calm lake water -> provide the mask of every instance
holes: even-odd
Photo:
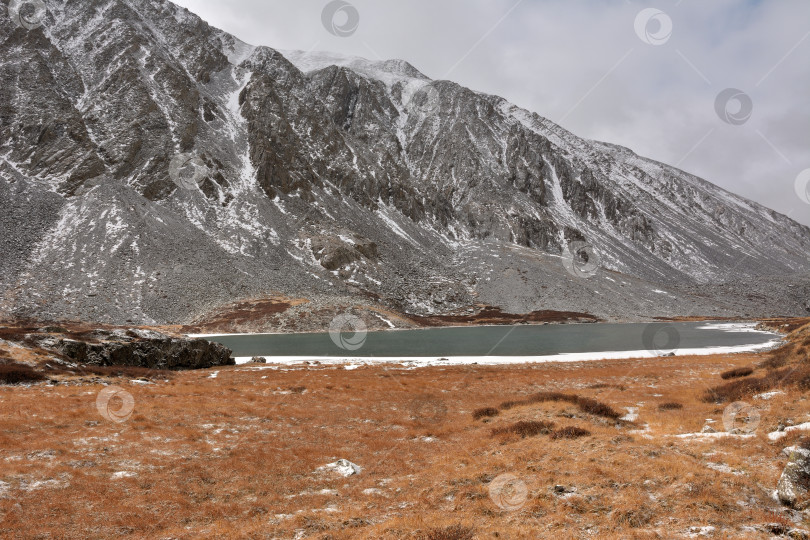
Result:
[[[724,352],[760,348],[772,343],[779,335],[754,330],[752,324],[690,322],[686,323],[659,323],[531,325],[440,328],[370,332],[365,335],[352,333],[266,334],[206,336],[208,340],[218,342],[230,348],[236,357],[256,356],[297,358],[308,357],[313,359],[341,357],[356,358],[430,358],[453,357],[543,357],[557,355],[575,355],[613,352],[648,351],[656,356],[668,353],[691,354],[698,350]]]

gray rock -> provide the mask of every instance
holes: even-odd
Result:
[[[574,493],[578,490],[574,486],[569,487],[561,485],[554,485],[552,491],[556,494],[562,495]]]
[[[354,476],[359,474],[362,472],[362,468],[358,465],[351,462],[345,459],[340,459],[335,462],[323,466],[316,469],[319,471],[330,471],[344,477]]]
[[[786,505],[801,510],[810,507],[810,449],[805,445],[794,450],[791,454],[788,462],[778,482],[777,489],[779,500]]]

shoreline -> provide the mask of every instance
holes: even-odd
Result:
[[[711,347],[699,349],[684,349],[676,351],[673,357],[661,356],[644,350],[595,352],[591,353],[564,353],[556,355],[532,356],[483,356],[449,357],[438,359],[434,357],[363,357],[337,356],[333,357],[293,356],[256,356],[267,359],[267,364],[251,364],[252,357],[234,357],[237,365],[255,367],[259,369],[270,369],[277,366],[308,365],[313,362],[327,365],[366,366],[393,364],[415,367],[431,367],[473,365],[489,366],[506,365],[529,365],[536,364],[590,362],[617,360],[633,360],[666,359],[678,357],[755,353],[766,352],[781,345],[783,340],[774,340],[762,344],[728,347]]]
[[[666,356],[647,350],[601,351],[539,355],[499,355],[427,357],[423,356],[389,356],[383,357],[342,355],[332,356],[275,356],[269,355],[235,356],[237,365],[249,365],[254,357],[265,358],[266,364],[252,364],[256,366],[272,366],[309,364],[313,362],[332,365],[367,365],[396,364],[420,367],[462,365],[505,365],[585,362],[612,360],[667,358],[675,356],[701,356],[765,352],[781,346],[784,341],[783,336],[777,332],[757,329],[755,323],[745,323],[718,321],[713,323],[707,322],[698,329],[765,334],[772,336],[768,342],[741,345],[675,349],[672,356]],[[280,335],[285,334],[238,334],[243,336]],[[219,334],[211,337],[225,337]]]

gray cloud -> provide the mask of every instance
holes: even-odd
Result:
[[[476,90],[497,94],[546,117],[581,136],[624,145],[645,156],[674,165],[810,225],[810,206],[799,199],[793,187],[798,173],[810,167],[810,65],[806,61],[810,47],[810,3],[803,0],[768,2],[733,0],[662,2],[554,1],[428,0],[350,0],[361,16],[358,30],[348,37],[333,36],[321,25],[321,13],[328,0],[228,0],[179,0],[181,4],[210,22],[247,42],[281,49],[326,50],[374,59],[403,58],[431,77],[451,79]],[[658,46],[645,43],[635,34],[634,21],[639,11],[652,5],[666,13],[674,23],[671,39]],[[741,126],[724,123],[715,112],[715,96],[728,87],[741,89],[753,99],[753,116]]]

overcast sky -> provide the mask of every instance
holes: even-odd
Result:
[[[548,118],[580,136],[625,145],[640,154],[678,167],[810,225],[810,205],[802,172],[810,167],[810,0],[692,0],[647,2],[624,0],[346,0],[348,6],[335,12],[334,27],[325,27],[322,15],[330,0],[178,0],[180,4],[248,43],[282,49],[325,50],[376,59],[403,58],[433,79],[450,79],[476,90],[496,94]]]

